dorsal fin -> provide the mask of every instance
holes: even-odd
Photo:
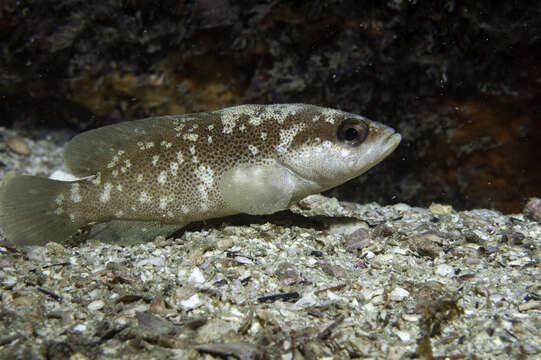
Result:
[[[119,150],[125,150],[129,147],[134,146],[140,141],[145,142],[157,137],[174,131],[174,127],[179,125],[186,120],[187,115],[174,115],[168,116],[156,117],[124,122],[99,128],[85,132],[74,137],[66,146],[64,150],[64,159],[67,170],[76,176],[83,177],[96,174],[99,169],[105,167],[107,164]]]

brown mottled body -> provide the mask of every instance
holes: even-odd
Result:
[[[307,141],[317,134],[324,139],[334,137],[334,133],[324,133],[315,120],[319,114],[313,109],[297,114],[284,112],[281,108],[269,112],[265,106],[252,105],[249,114],[226,116],[221,111],[204,113],[197,117],[169,116],[160,118],[160,124],[151,128],[141,128],[145,133],[144,139],[126,144],[111,151],[112,156],[106,167],[87,180],[78,182],[80,198],[85,200],[75,204],[72,197],[73,186],[64,193],[65,203],[60,207],[77,218],[81,217],[87,222],[96,221],[101,222],[114,219],[159,221],[165,223],[186,223],[202,219],[226,216],[236,212],[232,209],[228,209],[217,185],[228,170],[240,165],[255,166],[273,165],[275,158],[275,148],[280,145],[280,129],[287,129],[292,132],[298,132],[299,117],[313,126],[300,133]],[[107,131],[108,127],[96,130],[96,137]]]
[[[326,190],[362,173],[380,161],[396,147],[401,138],[392,129],[359,116],[335,110],[302,104],[245,105],[212,112],[145,119],[108,126],[84,133],[74,138],[65,148],[66,167],[75,175],[84,179],[70,183],[44,182],[42,190],[50,195],[42,214],[66,230],[53,232],[52,236],[66,236],[82,225],[118,219],[183,225],[193,221],[240,213],[265,214],[286,208],[290,203],[310,194]],[[0,204],[0,223],[7,233],[19,242],[33,243],[51,240],[51,236],[35,234],[34,230],[26,231],[19,226],[24,222],[19,216],[6,215],[6,209],[23,209],[10,194],[17,191],[21,196],[33,197],[21,184],[27,182],[27,187],[38,189],[42,184],[34,178],[19,177],[18,185],[13,181],[9,182]],[[16,230],[25,233],[25,240],[16,234]],[[20,222],[13,226],[9,221]],[[355,143],[362,134],[362,141]]]

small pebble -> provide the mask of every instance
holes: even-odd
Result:
[[[526,214],[533,219],[537,221],[541,221],[541,198],[530,198],[525,207],[524,212]]]
[[[198,307],[202,305],[202,302],[198,294],[195,294],[193,295],[187,299],[180,302],[180,305],[186,310],[190,310]]]
[[[201,345],[197,346],[196,349],[201,352],[219,356],[223,358],[250,359],[261,359],[265,358],[265,354],[259,349],[255,345],[243,342],[226,342],[224,343],[217,343]]]
[[[83,324],[79,324],[77,325],[72,329],[77,332],[83,333],[87,331],[87,327]]]
[[[88,306],[88,310],[92,311],[96,311],[102,309],[104,306],[104,301],[100,300],[98,300],[91,302]]]
[[[380,237],[384,238],[388,237],[392,235],[394,231],[388,226],[384,224],[377,224],[372,233],[372,236],[375,237]]]
[[[287,284],[293,284],[300,280],[298,272],[295,267],[296,266],[288,262],[282,262],[277,265],[275,272],[274,272],[279,279],[283,282]]]
[[[10,151],[17,154],[27,156],[31,154],[31,150],[22,137],[16,136],[7,140],[7,147],[8,147]]]
[[[14,276],[7,276],[4,280],[3,278],[2,284],[7,287],[11,287],[17,283],[17,278]]]
[[[229,249],[234,245],[233,241],[230,237],[226,237],[228,238],[225,238],[218,240],[217,245],[217,249],[224,251],[225,250]]]
[[[32,297],[28,296],[21,296],[14,299],[13,302],[15,305],[26,306],[34,306],[33,299]]]
[[[199,268],[197,268],[197,267],[193,269],[189,277],[189,281],[193,283],[201,284],[205,282],[205,278],[204,275]]]
[[[436,258],[443,250],[442,246],[446,241],[445,239],[433,232],[425,232],[411,237],[407,239],[410,249],[415,252],[422,256],[428,256],[432,258]]]
[[[399,337],[402,342],[407,342],[411,341],[411,337],[412,335],[408,332],[407,331],[395,330],[395,334]]]
[[[389,292],[389,299],[393,300],[394,301],[401,301],[408,297],[410,294],[408,291],[400,287],[396,287],[390,294]]]
[[[517,231],[510,230],[506,230],[503,234],[503,239],[510,245],[522,245],[525,238],[524,234],[521,233]]]
[[[518,307],[519,311],[523,312],[524,311],[537,310],[541,310],[541,301],[529,301],[529,302],[521,304]]]
[[[541,350],[537,348],[535,344],[530,343],[526,343],[521,347],[524,353],[528,355],[532,355],[539,354],[541,351]]]
[[[1,269],[13,266],[16,262],[16,260],[12,258],[5,257],[1,257],[3,258],[0,258],[0,269]]]
[[[145,266],[147,265],[151,265],[155,266],[162,267],[165,265],[165,260],[164,258],[160,256],[161,257],[150,257],[142,260],[136,263],[136,266],[139,267]]]
[[[370,241],[370,236],[368,231],[364,229],[359,229],[350,234],[345,236],[346,242],[346,251],[352,253],[356,253],[360,251],[364,248],[370,245],[371,239]]]
[[[317,300],[313,293],[314,292],[309,292],[300,298],[300,299],[294,304],[299,307],[304,307],[313,306],[317,304]]]
[[[312,256],[319,257],[323,257],[323,253],[321,251],[317,250],[312,250],[310,254]]]
[[[478,258],[468,257],[463,261],[468,265],[479,265],[480,263],[480,259]]]
[[[441,215],[448,214],[452,213],[453,209],[452,206],[448,205],[445,205],[436,203],[432,203],[429,207],[429,211],[433,213],[435,215]]]
[[[411,208],[410,206],[404,203],[398,203],[394,205],[392,207],[393,209],[399,212],[405,212],[410,210]]]
[[[149,309],[152,313],[164,316],[167,314],[167,304],[163,298],[159,296],[156,296],[152,301]]]
[[[254,263],[253,260],[250,259],[244,256],[236,256],[235,259],[238,263],[249,265],[252,265]]]
[[[437,266],[436,270],[436,274],[442,276],[450,276],[455,274],[455,272],[452,266],[445,264],[441,264]]]
[[[368,250],[365,253],[364,251],[361,257],[365,258],[369,260],[373,259],[375,256],[375,255],[372,251]]]
[[[328,262],[319,262],[319,265],[323,272],[330,276],[332,276],[336,278],[344,278],[345,276],[345,271],[340,265],[332,264]]]

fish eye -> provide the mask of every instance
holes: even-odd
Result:
[[[347,144],[351,146],[357,146],[364,142],[368,134],[368,127],[365,122],[358,119],[354,119],[350,118],[343,121],[339,126],[337,130],[337,137],[340,142]]]

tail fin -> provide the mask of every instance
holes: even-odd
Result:
[[[67,213],[58,213],[56,199],[60,193],[68,189],[71,183],[30,176],[16,176],[6,180],[4,185],[0,190],[0,226],[7,238],[18,245],[42,245],[50,241],[63,242],[79,228],[84,224],[72,223]]]

